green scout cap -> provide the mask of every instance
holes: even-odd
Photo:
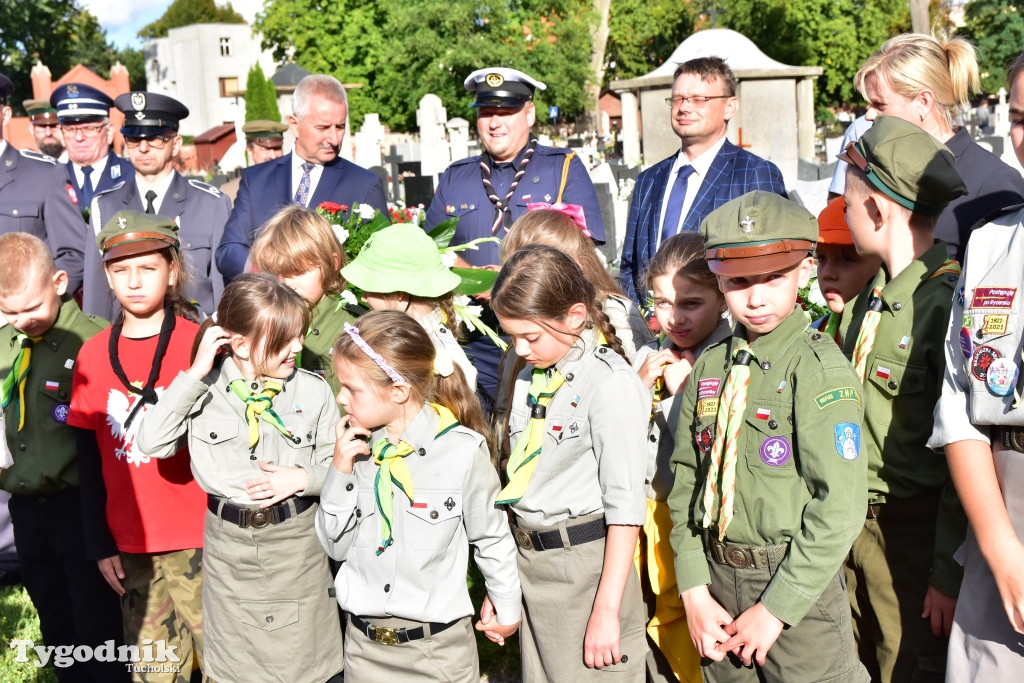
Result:
[[[929,216],[938,216],[951,201],[969,193],[955,167],[955,158],[948,148],[918,126],[894,116],[880,116],[858,141],[849,143],[839,158],[863,171],[873,186],[897,203],[917,213]]]
[[[147,214],[129,210],[122,210],[115,214],[104,226],[96,238],[96,244],[103,254],[103,262],[121,257],[142,254],[170,247],[176,250],[180,249],[177,224],[171,219],[163,216]]]
[[[57,122],[57,112],[56,108],[52,106],[48,100],[34,99],[30,99],[23,102],[23,106],[28,116],[33,123],[48,121]]]
[[[283,145],[283,133],[288,130],[288,126],[281,123],[268,120],[255,120],[245,123],[242,127],[242,131],[245,135],[246,140],[267,148],[280,149]]]
[[[798,204],[774,193],[762,191],[753,191],[732,200],[710,213],[701,223],[700,232],[705,242],[705,256],[711,271],[718,275],[734,277],[764,274],[786,269],[797,264],[812,253],[818,236],[818,225],[815,216]]]
[[[436,245],[431,237],[421,228],[412,224],[394,224],[371,235],[356,258],[340,271],[342,276],[356,287],[368,292],[383,293],[402,292],[421,297],[438,297],[454,290],[461,283],[461,278],[444,265]]]

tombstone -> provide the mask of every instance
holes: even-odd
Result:
[[[405,202],[407,207],[416,207],[422,205],[424,210],[429,209],[430,204],[434,194],[434,181],[432,176],[411,176],[403,179],[403,183],[405,190]]]
[[[594,185],[604,226],[605,236],[605,243],[598,247],[609,263],[613,261],[618,257],[617,238],[614,199],[611,188],[608,183],[601,182]]]
[[[378,166],[373,166],[368,169],[380,178],[383,186],[389,196],[391,194],[391,189],[389,183],[389,173],[383,166],[377,165]],[[386,199],[390,202],[396,201],[395,197],[388,196]]]
[[[355,163],[364,168],[368,168],[381,165],[382,159],[380,146],[386,134],[384,126],[380,123],[379,114],[371,113],[366,115],[362,126],[355,136]]]
[[[469,157],[469,122],[462,118],[455,118],[448,121],[447,126],[451,160],[454,161],[463,159]]]
[[[423,175],[422,169],[424,164],[420,161],[402,161],[398,163],[399,175],[406,177],[409,173],[413,176],[419,176]]]
[[[390,170],[388,174],[391,178],[391,183],[389,188],[390,200],[394,202],[398,201],[401,196],[401,180],[399,166],[403,159],[403,155],[399,154],[396,145],[391,145],[390,152],[383,160],[387,163]]]
[[[447,167],[452,159],[446,135],[447,112],[440,98],[436,95],[429,93],[421,98],[416,114],[420,134],[421,158],[423,162],[422,174],[435,176],[443,172]]]

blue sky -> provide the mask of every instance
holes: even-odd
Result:
[[[107,33],[107,38],[118,47],[132,46],[141,49],[142,41],[135,36],[141,28],[159,18],[170,4],[172,0],[80,0],[80,5],[94,14]],[[231,0],[232,7],[251,22],[256,12],[262,9],[263,0]],[[218,0],[217,5],[227,5],[227,0]]]

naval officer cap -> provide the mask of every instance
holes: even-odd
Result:
[[[476,93],[476,99],[472,107],[491,107],[518,108],[533,100],[535,90],[545,90],[547,86],[543,83],[518,70],[501,67],[478,69],[470,74],[464,82],[465,89]]]
[[[175,99],[162,94],[140,91],[134,91],[118,96],[114,102],[114,106],[124,113],[125,119],[121,130],[122,134],[128,137],[147,138],[178,131],[179,121],[190,115],[187,107]]]
[[[56,124],[57,120],[57,116],[56,109],[52,106],[48,100],[31,99],[23,101],[23,107],[32,124],[42,124],[49,123]]]
[[[872,186],[903,207],[927,216],[938,216],[951,201],[968,193],[964,183],[956,169],[954,155],[947,147],[919,127],[895,116],[880,116],[858,141],[849,143],[839,158],[864,172]]]
[[[102,254],[102,258],[104,262],[121,257],[148,253],[167,248],[180,249],[180,243],[178,237],[178,227],[174,220],[165,216],[147,214],[130,210],[122,210],[113,215],[97,236],[96,243]]]
[[[283,134],[289,127],[281,123],[268,120],[255,120],[246,123],[241,127],[247,142],[251,142],[265,148],[272,149],[281,149],[283,145]]]
[[[705,243],[705,257],[712,272],[725,277],[740,277],[766,274],[791,268],[813,253],[818,235],[818,223],[814,215],[798,204],[774,193],[762,191],[753,191],[732,200],[710,213],[701,223],[700,231]]]
[[[50,104],[56,109],[58,119],[63,123],[74,123],[90,121],[106,118],[109,114],[113,101],[108,95],[93,87],[79,83],[69,83],[58,87],[53,91],[50,97]]]
[[[14,83],[4,74],[0,73],[0,105],[5,105],[9,96],[14,93]]]

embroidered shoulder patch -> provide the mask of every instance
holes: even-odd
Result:
[[[841,457],[846,460],[854,460],[859,456],[861,439],[861,435],[860,426],[853,423],[838,423],[834,428],[836,449]]]
[[[712,416],[716,416],[718,412],[719,402],[719,398],[705,398],[697,401],[696,414],[698,418],[703,418]]]
[[[853,387],[844,387],[821,393],[816,396],[814,400],[820,410],[835,402],[845,400],[852,400],[859,404],[860,400],[859,395]]]

